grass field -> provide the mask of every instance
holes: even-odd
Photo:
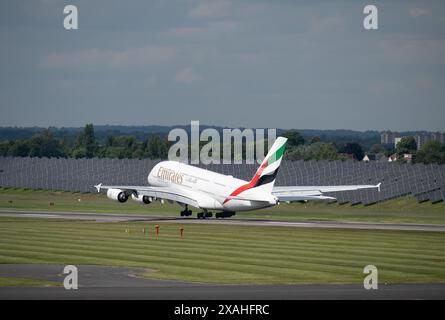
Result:
[[[404,197],[369,206],[358,205],[354,206],[348,204],[344,205],[312,202],[304,204],[300,203],[284,204],[275,207],[257,211],[237,213],[236,218],[275,219],[292,220],[355,221],[419,223],[436,224],[445,224],[445,203],[432,204],[428,202],[418,204],[413,197]],[[166,203],[162,205],[158,202],[147,205],[141,205],[130,200],[126,203],[122,204],[109,200],[104,194],[43,191],[4,188],[0,188],[0,210],[61,211],[100,212],[142,214],[155,215],[178,216],[181,209],[178,205]]]
[[[50,287],[59,286],[62,284],[55,282],[47,281],[32,279],[21,278],[7,277],[0,277],[0,287],[43,287],[41,286]]]
[[[262,284],[363,283],[363,267],[370,264],[378,266],[380,283],[445,282],[445,234],[437,232],[412,232],[291,228],[277,227],[249,227],[226,225],[184,225],[184,238],[179,237],[179,224],[168,223],[160,224],[160,236],[154,235],[154,225],[140,222],[129,223],[73,221],[46,219],[14,218],[0,218],[0,263],[21,263],[66,264],[88,264],[116,266],[143,267],[152,270],[144,275],[155,278],[235,284]],[[143,228],[148,229],[148,234],[141,233]]]

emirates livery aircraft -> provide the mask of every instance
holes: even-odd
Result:
[[[212,217],[211,211],[217,211],[215,218],[232,217],[236,211],[249,211],[273,206],[282,201],[335,200],[335,198],[322,194],[327,192],[348,191],[361,189],[374,188],[380,189],[380,183],[376,185],[317,186],[274,186],[275,181],[285,148],[287,139],[283,137],[278,137],[260,166],[251,180],[246,181],[222,174],[174,161],[164,161],[157,164],[148,175],[149,186],[108,186],[100,184],[95,186],[98,192],[102,189],[107,189],[108,198],[122,203],[127,201],[130,196],[134,200],[143,204],[149,204],[158,198],[163,204],[164,199],[179,204],[185,208],[180,212],[182,216],[189,216],[193,213],[188,206],[202,209],[197,218],[207,218]]]

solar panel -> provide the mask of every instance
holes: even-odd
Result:
[[[418,201],[436,201],[445,200],[445,165],[406,164],[392,163],[367,163],[348,161],[299,161],[283,161],[276,183],[278,185],[331,185],[354,184],[375,184],[382,181],[381,193],[373,189],[332,194],[337,197],[339,203],[349,202],[354,204],[361,203],[368,204],[409,194],[414,194]],[[22,158],[0,157],[0,186],[7,187],[33,188],[88,192],[94,191],[92,186],[100,182],[112,184],[146,185],[148,172],[161,160],[140,159],[116,159],[96,158],[90,159]],[[246,180],[252,177],[257,168],[257,164],[211,164],[206,166],[200,164],[200,167]]]

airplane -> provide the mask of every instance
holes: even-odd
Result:
[[[122,203],[126,202],[130,196],[133,200],[142,204],[149,204],[155,200],[177,202],[185,209],[180,212],[180,216],[189,216],[193,214],[189,207],[190,206],[203,210],[196,215],[198,219],[212,218],[212,211],[217,211],[215,218],[224,218],[233,216],[238,211],[250,211],[274,206],[282,202],[318,200],[335,200],[336,198],[324,195],[326,193],[364,189],[377,188],[379,192],[381,183],[374,185],[310,186],[274,186],[286,145],[287,137],[278,137],[250,181],[241,180],[229,175],[225,175],[176,161],[162,161],[155,165],[148,175],[148,186],[110,186],[99,184],[95,186],[99,193],[102,189],[107,189],[107,197],[115,201]]]

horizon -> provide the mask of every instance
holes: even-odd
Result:
[[[201,122],[198,126],[207,128],[230,129],[272,129],[286,131],[347,131],[364,133],[369,132],[377,132],[380,134],[384,132],[405,133],[439,132],[445,132],[445,131],[435,130],[395,130],[389,129],[379,130],[375,129],[361,130],[347,129],[343,128],[333,129],[326,129],[304,128],[270,128],[260,127],[256,128],[240,127],[234,127],[218,125],[201,124]],[[190,127],[190,124],[160,125],[133,125],[111,124],[98,124],[92,123],[94,127],[113,127],[134,128],[141,127],[145,128],[152,127],[177,128]],[[0,129],[15,129],[19,130],[32,129],[55,129],[59,130],[66,129],[83,129],[87,123],[83,125],[77,126],[1,126],[0,124]]]

